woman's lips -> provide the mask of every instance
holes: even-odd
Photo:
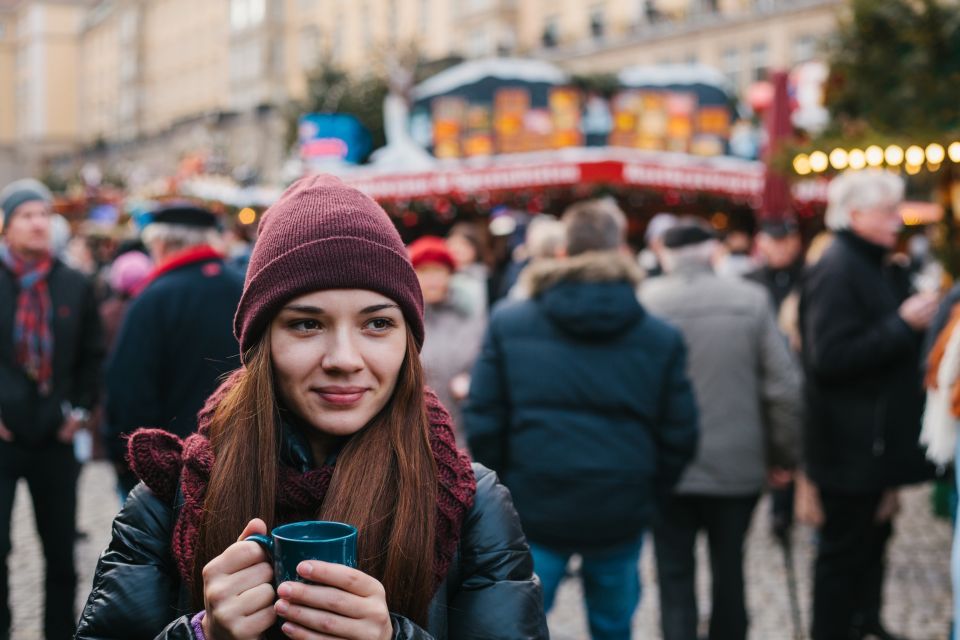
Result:
[[[319,395],[321,399],[330,404],[342,406],[347,406],[355,404],[360,400],[368,389],[359,387],[321,387],[312,390]]]

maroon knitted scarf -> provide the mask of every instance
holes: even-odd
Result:
[[[239,371],[233,374],[210,398],[198,416],[199,432],[182,440],[166,431],[158,429],[140,429],[131,436],[128,443],[128,457],[132,470],[158,497],[171,504],[175,502],[179,480],[183,504],[173,530],[171,547],[181,578],[192,589],[194,556],[197,548],[204,497],[214,458],[208,438],[209,423],[221,399],[236,381]],[[431,428],[430,442],[438,471],[438,500],[437,505],[435,563],[436,587],[445,578],[459,542],[463,520],[474,503],[476,481],[468,456],[456,447],[450,416],[433,393],[428,390],[425,396]],[[315,518],[326,493],[333,471],[329,465],[303,473],[282,464],[279,469],[276,522],[280,524]]]

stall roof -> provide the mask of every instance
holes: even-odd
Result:
[[[629,87],[689,85],[698,84],[714,87],[730,94],[734,94],[734,89],[725,75],[715,68],[700,64],[660,64],[662,65],[639,66],[630,67],[623,70],[618,74],[618,78],[623,85]]]
[[[473,84],[487,78],[558,84],[569,82],[568,75],[554,65],[542,61],[522,58],[487,58],[466,62],[450,68],[426,80],[415,87],[413,91],[413,99],[418,100],[444,94],[461,87]]]

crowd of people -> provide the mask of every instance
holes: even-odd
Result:
[[[486,225],[461,221],[445,237],[423,236],[406,246],[378,204],[331,176],[297,180],[262,216],[255,241],[247,242],[198,202],[172,201],[159,204],[146,225],[105,243],[61,230],[48,189],[34,180],[16,181],[0,192],[0,555],[9,555],[12,503],[19,478],[28,482],[46,560],[45,637],[292,638],[547,638],[546,616],[576,554],[591,635],[596,640],[628,638],[642,592],[638,563],[643,543],[653,543],[664,640],[745,640],[749,627],[743,566],[745,540],[762,493],[771,492],[770,530],[787,545],[796,518],[817,528],[810,636],[815,640],[894,639],[881,618],[886,549],[897,513],[899,487],[931,480],[955,459],[960,399],[960,287],[942,293],[935,262],[918,265],[899,252],[903,180],[892,174],[869,170],[841,175],[831,183],[824,232],[807,244],[790,217],[763,221],[755,238],[731,233],[725,238],[700,218],[661,213],[649,220],[639,256],[628,244],[626,215],[609,197],[574,203],[557,218],[542,213],[514,229],[509,259],[491,263]],[[83,459],[76,435],[87,430],[116,469],[120,511],[78,626],[75,614],[76,481]],[[361,529],[357,569],[307,561],[297,568],[305,583],[272,583],[273,571],[261,547],[242,541],[284,523],[310,519],[345,521]],[[703,532],[708,542],[713,605],[706,628],[697,607],[695,542]],[[7,564],[0,562],[0,638],[10,637]],[[952,565],[960,579],[960,541]]]

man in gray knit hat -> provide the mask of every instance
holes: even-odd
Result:
[[[101,332],[92,283],[82,274],[66,266],[50,254],[52,196],[44,185],[28,178],[8,185],[0,194],[0,207],[3,213],[3,234],[0,243],[0,559],[0,640],[11,637],[6,557],[11,548],[10,522],[16,486],[20,478],[25,478],[30,490],[46,561],[46,602],[43,629],[47,640],[73,638],[75,618],[73,606],[76,582],[73,556],[76,510],[76,482],[78,469],[71,444],[76,431],[84,425],[96,400],[102,355]]]

